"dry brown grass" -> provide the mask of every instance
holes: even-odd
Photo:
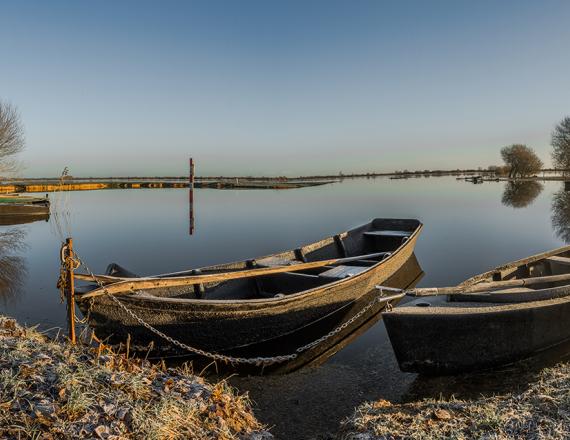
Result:
[[[570,364],[564,363],[552,368],[544,370],[537,381],[529,386],[528,390],[522,393],[478,399],[470,401],[456,400],[425,400],[418,402],[402,404],[393,404],[382,400],[360,406],[352,417],[344,422],[342,431],[337,438],[344,440],[411,439],[497,439],[570,439]]]
[[[133,361],[105,350],[102,354],[86,347],[74,347],[51,340],[34,330],[21,328],[14,320],[0,317],[0,438],[15,439],[31,438],[52,439],[68,438],[135,439],[267,439],[272,438],[254,417],[247,397],[238,395],[224,381],[212,386],[186,369],[164,369],[143,361]]]

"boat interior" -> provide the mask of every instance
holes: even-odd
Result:
[[[416,220],[376,219],[369,223],[344,233],[289,251],[257,259],[202,268],[190,271],[160,275],[166,277],[211,274],[259,268],[266,268],[293,265],[301,263],[333,259],[341,259],[339,263],[311,269],[261,276],[187,286],[146,290],[140,294],[174,298],[200,298],[222,300],[276,298],[325,285],[343,279],[361,274],[390,256],[408,241],[411,236],[422,224]],[[112,263],[107,270],[107,274],[117,276],[137,276]]]
[[[454,302],[478,301],[483,302],[523,302],[556,298],[562,296],[567,296],[570,292],[570,278],[565,280],[538,282],[532,282],[523,286],[497,287],[486,292],[468,293],[450,296],[449,299]],[[526,262],[504,266],[477,280],[475,284],[482,283],[508,281],[526,279],[537,279],[545,277],[570,274],[570,250],[554,252],[549,255],[534,260],[530,259]]]

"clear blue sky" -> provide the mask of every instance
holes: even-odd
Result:
[[[67,165],[74,175],[145,175],[186,174],[188,156],[196,157],[198,174],[297,174],[482,166],[499,163],[499,148],[510,143],[526,143],[535,148],[546,163],[550,164],[548,140],[553,126],[570,111],[570,1],[310,1],[213,1],[197,2],[5,1],[0,8],[0,98],[19,106],[27,135],[24,176],[56,175]]]

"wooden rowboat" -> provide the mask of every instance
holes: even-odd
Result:
[[[423,297],[403,304],[391,311],[383,313],[383,319],[401,370],[426,374],[448,374],[487,369],[505,365],[527,358],[570,341],[570,327],[567,320],[570,315],[570,247],[568,246],[509,263],[468,279],[454,288],[422,289],[437,294],[438,290],[449,295]]]
[[[114,296],[96,294],[103,290],[92,283],[75,289],[79,307],[98,337],[115,342],[124,342],[130,334],[132,344],[145,345],[151,343],[165,353],[185,352],[150,330],[118,304],[117,300],[144,322],[175,340],[209,352],[246,357],[286,355],[298,348],[283,342],[288,335],[294,335],[296,344],[306,344],[323,336],[323,329],[330,330],[331,319],[334,315],[334,325],[339,325],[355,316],[365,306],[361,300],[375,290],[375,286],[388,280],[411,256],[423,225],[417,220],[375,219],[367,224],[329,238],[296,249],[256,259],[201,268],[197,270],[166,274],[149,278],[136,278],[116,265],[109,265],[107,275],[100,278]],[[375,294],[377,312],[404,295],[383,292]],[[335,259],[336,263],[320,265]]]
[[[0,195],[0,219],[5,216],[15,217],[16,216],[44,216],[49,215],[50,209],[50,201],[46,198],[15,195]]]

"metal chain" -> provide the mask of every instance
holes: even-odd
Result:
[[[113,295],[109,294],[103,284],[78,255],[74,250],[76,257],[79,262],[93,279],[103,290],[104,294],[108,297],[126,313],[148,330],[176,346],[192,353],[212,359],[221,361],[232,364],[267,365],[284,362],[296,359],[298,355],[312,348],[329,339],[348,327],[369,310],[377,303],[384,299],[382,296],[382,289],[379,289],[380,296],[376,297],[359,312],[351,318],[322,337],[314,341],[296,349],[296,353],[289,354],[270,357],[259,357],[249,358],[228,356],[223,354],[210,352],[194,347],[190,346],[167,335],[146,322],[131,310],[122,302]]]
[[[382,296],[377,296],[360,311],[351,318],[322,337],[297,349],[296,352],[301,353],[309,349],[314,347],[330,338],[345,329],[353,323],[363,315],[369,310],[377,303],[378,303],[383,299]],[[382,294],[382,290],[380,289],[380,295]],[[386,306],[390,305],[389,301]]]

